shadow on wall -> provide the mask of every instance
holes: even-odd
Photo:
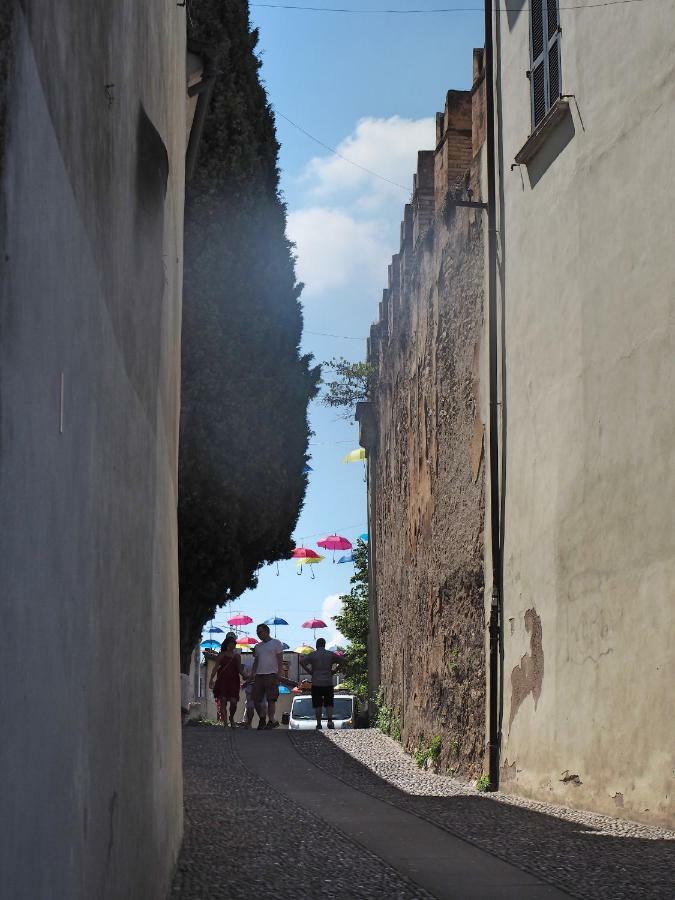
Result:
[[[568,109],[564,116],[548,137],[541,148],[527,166],[530,187],[534,189],[536,185],[575,136],[575,126],[571,111]]]
[[[296,749],[320,768],[360,791],[392,804],[440,827],[542,880],[551,882],[581,900],[607,900],[620,897],[624,900],[671,900],[675,874],[675,841],[621,836],[621,824],[607,817],[593,816],[594,824],[572,820],[578,813],[570,810],[570,820],[555,817],[533,809],[501,802],[493,796],[456,796],[412,795],[390,784],[320,735],[311,732],[293,733],[291,739]]]

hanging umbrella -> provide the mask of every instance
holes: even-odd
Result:
[[[284,642],[282,642],[282,646],[283,650],[290,650],[289,645]]]
[[[276,638],[276,629],[277,625],[283,625],[287,626],[289,623],[284,619],[275,615],[268,619],[263,623],[269,626],[274,626],[274,635]]]
[[[367,453],[365,449],[360,447],[350,452],[343,458],[343,462],[348,463],[360,461],[367,459]]]
[[[312,467],[307,464],[306,463],[303,469],[303,474],[309,473],[314,471]]]
[[[284,685],[280,685],[278,689],[280,694],[288,694],[291,692],[289,688]]]
[[[253,646],[257,644],[258,640],[250,636],[246,635],[237,639],[237,646]]]
[[[302,644],[294,649],[293,653],[294,652],[301,654],[307,654],[313,652],[313,648],[305,644]]]
[[[350,552],[349,554],[341,556],[337,561],[338,564],[350,563],[354,562],[354,555]]]
[[[313,618],[302,624],[303,628],[313,629],[313,637],[316,638],[316,634],[315,633],[317,629],[326,628],[328,627],[324,621],[317,618]]]
[[[297,547],[292,551],[291,558],[296,559],[315,558],[319,558],[319,554],[315,551],[310,548],[302,547]]]
[[[239,613],[227,620],[227,623],[232,626],[243,626],[249,624],[253,622],[252,618],[244,614]]]
[[[201,642],[200,647],[205,649],[209,649],[213,650],[220,649],[221,644],[217,641],[213,640],[206,640]]]
[[[317,542],[317,545],[327,550],[331,550],[333,553],[333,562],[335,562],[335,550],[352,550],[352,544],[348,539],[335,534],[326,537]]]
[[[359,540],[364,541],[362,542],[367,543],[369,539],[369,537],[368,533],[364,533],[360,535],[359,536]]]
[[[220,633],[224,633],[222,629],[216,626],[211,626],[211,627],[207,629],[205,633],[209,634]]]
[[[314,565],[319,563],[323,561],[324,557],[317,554],[313,556],[309,557],[304,557],[296,558],[295,561],[299,569],[298,574],[302,574],[302,567],[305,565]],[[315,576],[312,570],[312,578],[316,577]]]

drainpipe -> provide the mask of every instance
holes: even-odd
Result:
[[[485,51],[484,72],[486,91],[487,212],[488,222],[488,326],[489,378],[489,449],[492,588],[489,624],[489,740],[488,745],[490,790],[497,791],[499,784],[500,743],[499,718],[501,680],[499,676],[502,603],[501,599],[502,567],[500,539],[500,497],[498,439],[499,416],[498,403],[497,309],[496,288],[496,201],[495,178],[495,132],[492,0],[484,0],[485,29]]]

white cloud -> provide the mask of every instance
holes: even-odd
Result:
[[[399,244],[399,227],[404,205],[408,201],[419,150],[434,147],[435,125],[432,118],[413,120],[395,116],[388,118],[366,118],[359,121],[354,130],[336,148],[343,157],[404,187],[392,185],[334,155],[311,158],[299,180],[307,204],[291,211],[288,217],[288,237],[296,244],[298,278],[306,284],[303,299],[349,287],[359,303],[365,298],[377,298],[386,281],[387,267]],[[343,298],[349,306],[351,296]]]
[[[353,133],[335,148],[342,158],[334,155],[312,158],[301,179],[313,197],[322,200],[338,198],[358,192],[358,197],[351,197],[357,206],[366,209],[382,205],[390,206],[392,202],[401,208],[406,199],[402,188],[412,192],[412,177],[416,167],[417,151],[424,149],[433,149],[435,142],[435,123],[433,118],[413,120],[395,116],[388,118],[364,118],[359,121]],[[389,184],[377,175],[396,183]]]
[[[376,220],[359,221],[345,211],[336,208],[310,207],[288,214],[288,237],[296,244],[298,277],[306,286],[303,298],[343,287],[350,283],[358,283],[360,290],[372,292],[377,290],[386,274],[386,266],[393,251],[384,224]]]

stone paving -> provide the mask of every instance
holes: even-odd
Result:
[[[675,832],[501,794],[478,794],[471,786],[458,780],[421,771],[397,743],[373,729],[318,734],[289,732],[296,750],[324,771],[369,794],[450,831],[481,848],[583,900],[672,900],[675,896]]]
[[[302,807],[290,805],[284,796],[250,771],[238,751],[237,739],[231,730],[220,727],[188,727],[183,730],[184,752],[185,835],[170,900],[235,900],[300,898],[372,898],[376,900],[434,900],[429,894],[403,877],[367,850]],[[271,772],[273,779],[282,783],[281,773]],[[268,740],[273,735],[259,734],[260,741]]]

